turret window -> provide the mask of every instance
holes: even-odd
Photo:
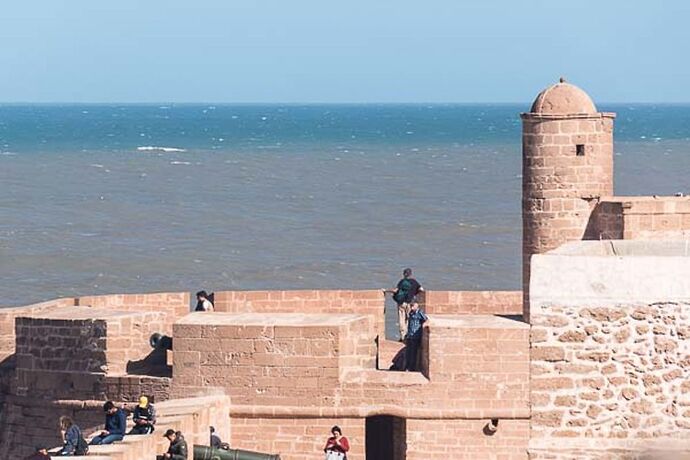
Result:
[[[579,156],[584,156],[585,154],[585,145],[583,144],[577,144],[576,147],[576,155]]]

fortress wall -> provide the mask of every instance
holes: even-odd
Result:
[[[0,439],[0,458],[7,459],[13,459],[20,458],[33,452],[33,445],[44,444],[51,447],[62,445],[58,425],[59,416],[66,415],[72,417],[81,428],[88,432],[95,430],[103,421],[102,402],[100,408],[78,401],[59,402],[44,399],[38,390],[26,397],[11,398],[5,418],[1,420]]]
[[[298,460],[322,458],[324,447],[332,426],[339,425],[343,431],[343,435],[348,438],[351,448],[348,458],[365,459],[365,420],[348,418],[255,418],[231,417],[232,434],[230,445],[237,448],[275,454],[279,452],[282,460]]]
[[[419,294],[419,302],[427,314],[460,315],[522,315],[522,291],[427,291]]]
[[[340,376],[342,381],[345,374],[351,369],[376,369],[376,364],[377,348],[376,343],[374,318],[371,316],[363,316],[356,320],[350,321],[344,324],[340,334],[338,347],[335,351],[339,356]],[[313,343],[311,347],[316,346]]]
[[[529,420],[500,420],[497,432],[492,435],[488,435],[483,432],[488,420],[429,420],[407,419],[407,449],[406,460],[473,460],[482,459],[527,460],[527,446],[529,438]]]
[[[641,305],[605,305],[594,304],[590,307],[546,306],[533,311],[532,350],[532,434],[535,439],[547,437],[584,438],[593,446],[602,439],[690,436],[690,330],[689,303],[672,303]]]
[[[49,311],[68,306],[75,306],[75,298],[63,298],[26,306],[10,308],[0,308],[0,362],[15,353],[15,319],[19,317],[33,317]]]
[[[430,379],[432,388],[418,394],[424,406],[438,408],[465,407],[471,401],[471,407],[490,415],[492,410],[513,411],[527,410],[529,406],[529,326],[521,322],[498,317],[483,316],[433,317],[428,330],[428,363],[422,365],[423,371]]]
[[[236,404],[319,406],[332,406],[342,368],[365,364],[374,369],[375,357],[373,330],[370,316],[334,315],[193,313],[174,324],[174,383],[176,387],[189,387],[187,392],[207,386],[224,388]],[[364,344],[360,334],[368,335],[369,346]],[[358,356],[359,351],[365,351],[369,356]]]
[[[624,198],[615,198],[621,200],[623,225],[623,239],[690,239],[690,197],[642,197],[635,200],[628,201]]]
[[[66,307],[44,318],[17,318],[16,323],[17,345],[17,368],[20,379],[23,372],[62,371],[80,373],[97,373],[122,374],[126,373],[128,362],[142,360],[152,352],[148,344],[148,338],[151,333],[164,327],[165,314],[157,312],[123,313],[100,309],[88,309],[84,307]]]
[[[590,217],[583,239],[588,240],[617,239],[623,239],[624,235],[623,212],[622,203],[611,201],[601,201],[595,207]]]
[[[293,291],[219,291],[215,293],[215,305],[216,311],[223,312],[246,313],[297,313],[345,313],[367,315],[373,315],[377,322],[378,336],[385,337],[384,297],[381,290],[295,290]]]
[[[166,314],[164,326],[160,332],[167,334],[172,333],[172,325],[176,320],[189,313],[190,309],[190,294],[185,292],[177,292],[175,293],[124,294],[90,296],[83,296],[76,299],[76,305],[114,310],[136,312],[160,312]]]
[[[684,450],[690,451],[690,364],[690,300],[687,287],[690,270],[687,256],[674,256],[673,246],[665,248],[667,255],[660,255],[662,247],[650,249],[648,241],[619,246],[625,255],[606,256],[597,252],[589,253],[598,247],[587,242],[580,242],[558,251],[534,257],[532,263],[531,399],[532,407],[530,450],[535,452],[535,458],[554,458],[547,455],[565,448],[582,453],[580,458],[616,458],[614,452],[626,452],[632,458],[647,448],[649,443],[673,438],[684,441]]]
[[[690,198],[668,196],[664,197],[654,196],[642,196],[640,197],[616,197],[604,198],[595,208],[590,221],[585,239],[690,239]]]
[[[61,444],[57,424],[59,417],[65,415],[72,417],[85,432],[89,433],[99,428],[103,422],[102,406],[104,401],[111,400],[121,403],[134,403],[143,394],[149,395],[153,401],[164,401],[169,397],[171,380],[168,378],[137,376],[112,377],[101,374],[80,374],[68,372],[49,372],[31,373],[32,380],[26,390],[18,396],[6,395],[5,409],[0,414],[0,458],[19,458],[32,452],[32,446],[39,444],[56,446]]]

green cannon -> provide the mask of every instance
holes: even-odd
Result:
[[[194,445],[193,450],[194,455],[193,460],[280,460],[280,455],[276,455],[260,453],[237,449],[216,449],[208,446]]]

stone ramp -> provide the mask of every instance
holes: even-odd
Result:
[[[168,400],[155,405],[157,413],[156,431],[149,435],[135,435],[127,436],[120,442],[116,442],[110,445],[90,446],[88,456],[80,456],[68,457],[74,459],[103,460],[154,460],[159,455],[167,450],[169,442],[162,435],[169,428],[183,433],[188,443],[190,452],[194,444],[209,445],[209,426],[213,425],[221,438],[229,439],[229,413],[230,399],[226,396],[208,396]]]

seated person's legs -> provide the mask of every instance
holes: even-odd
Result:
[[[131,435],[143,435],[152,433],[154,430],[152,425],[137,425],[132,428],[128,434]]]
[[[101,445],[104,438],[105,437],[99,436],[94,437],[90,442],[89,444],[92,445]]]
[[[116,441],[120,441],[124,438],[123,437],[122,435],[112,435],[112,434],[102,438],[101,443],[102,445],[111,444]]]

